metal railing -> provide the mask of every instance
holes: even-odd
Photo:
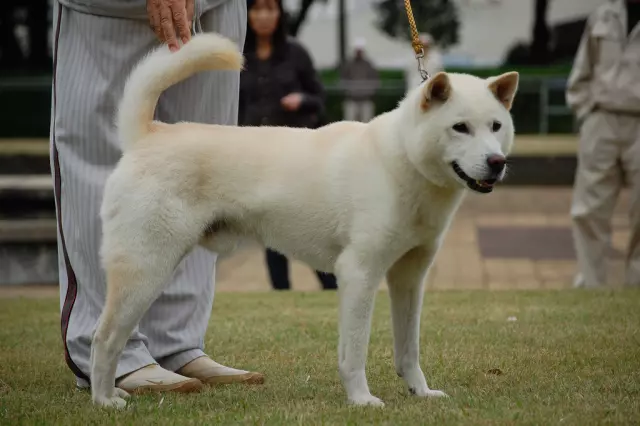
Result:
[[[538,80],[540,86],[538,90],[540,95],[540,101],[539,106],[540,110],[539,133],[544,134],[548,134],[549,128],[549,119],[552,117],[566,117],[572,121],[573,132],[577,132],[577,122],[574,113],[564,102],[560,105],[550,103],[550,91],[561,91],[563,94],[563,99],[566,88],[567,80],[566,78],[543,78]]]
[[[563,77],[533,76],[521,76],[518,92],[521,95],[538,95],[536,106],[538,110],[537,134],[550,134],[550,121],[555,118],[565,118],[571,121],[571,127],[574,133],[578,130],[573,111],[566,105],[564,92],[565,94],[567,79]],[[387,96],[399,99],[404,95],[405,87],[404,81],[400,80],[385,80],[377,93],[378,95]],[[337,84],[330,84],[326,86],[327,95],[332,96],[341,97],[342,91]],[[551,96],[553,92],[557,96]]]

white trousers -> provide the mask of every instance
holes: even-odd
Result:
[[[51,135],[51,169],[54,176],[58,227],[61,319],[62,333],[67,363],[81,383],[89,380],[91,337],[105,300],[105,277],[99,258],[101,231],[99,212],[105,181],[119,159],[121,152],[114,127],[115,111],[122,94],[125,81],[135,64],[158,43],[147,21],[90,15],[72,10],[55,2],[54,7],[54,75]],[[214,292],[215,255],[199,247],[188,255],[179,266],[167,288],[151,307],[126,345],[117,368],[117,378],[154,362],[170,370],[176,370],[204,353],[204,337],[210,316]],[[239,72],[221,71],[199,74],[167,90],[161,97],[156,112],[157,118],[165,122],[190,121],[233,125],[237,123]],[[216,31],[237,42],[240,49],[244,45],[247,17],[245,0],[226,0],[201,15],[202,31]]]

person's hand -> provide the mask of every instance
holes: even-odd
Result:
[[[284,109],[290,111],[295,111],[299,109],[302,102],[303,95],[299,93],[292,93],[281,99],[281,104]]]
[[[151,27],[159,40],[164,43],[168,44],[169,48],[172,52],[179,49],[178,36],[183,43],[187,43],[191,37],[191,25],[194,12],[194,0],[147,0],[147,13]]]

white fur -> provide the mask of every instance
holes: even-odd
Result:
[[[456,160],[468,176],[484,180],[488,174],[486,155],[509,153],[513,139],[513,127],[508,109],[515,90],[513,74],[485,80],[465,75],[438,74],[406,97],[394,111],[381,115],[368,124],[341,122],[316,130],[279,128],[244,128],[184,123],[172,125],[151,122],[155,102],[164,89],[193,73],[213,69],[239,69],[243,60],[233,44],[217,35],[197,35],[178,52],[169,55],[164,46],[142,62],[130,78],[120,110],[118,125],[126,152],[107,182],[101,214],[103,225],[102,260],[107,273],[107,301],[92,342],[92,398],[97,405],[123,407],[122,394],[114,389],[115,369],[120,352],[134,327],[160,292],[183,255],[198,244],[225,255],[244,239],[256,241],[309,264],[312,268],[337,273],[340,301],[339,371],[350,403],[358,405],[384,405],[370,393],[365,373],[372,309],[379,282],[387,276],[392,304],[396,370],[413,394],[423,397],[445,395],[429,388],[419,364],[419,325],[424,279],[467,186],[453,171],[450,162]],[[450,126],[463,121],[470,125],[470,135],[456,133]],[[492,119],[504,124],[498,133],[490,130]]]

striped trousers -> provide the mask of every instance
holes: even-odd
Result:
[[[81,13],[55,2],[54,7],[54,66],[51,132],[51,169],[54,176],[58,228],[61,322],[66,361],[82,386],[89,382],[91,338],[105,300],[105,275],[100,263],[99,252],[101,233],[99,213],[105,181],[122,154],[114,126],[116,109],[122,94],[125,81],[135,64],[158,43],[146,21],[115,18]],[[210,316],[214,293],[215,255],[198,247],[183,260],[162,295],[156,300],[131,336],[121,356],[117,370],[117,378],[155,362],[173,372],[197,357],[204,355],[204,337]],[[220,71],[199,74],[169,89],[162,95],[156,110],[156,118],[165,122],[189,121],[235,125],[237,121],[239,85],[239,72]],[[202,31],[216,31],[237,42],[240,49],[244,45],[247,17],[246,0],[227,0],[218,3],[213,9],[203,10],[200,18]]]

